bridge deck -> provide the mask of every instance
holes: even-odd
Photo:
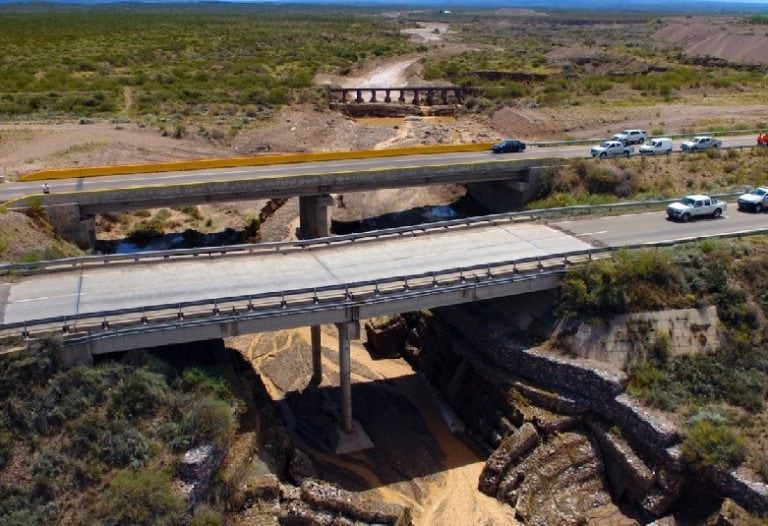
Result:
[[[263,255],[223,258],[214,260],[200,259],[167,263],[140,263],[113,268],[100,268],[30,277],[14,283],[0,285],[0,324],[123,309],[137,308],[199,300],[345,284],[507,261],[589,248],[586,243],[551,228],[533,223],[485,225],[414,236],[365,241],[327,248],[317,247],[301,251]]]

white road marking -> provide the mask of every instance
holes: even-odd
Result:
[[[602,230],[604,231],[589,232],[587,233],[575,234],[575,237],[588,236],[593,235],[604,234],[608,232],[607,230]]]

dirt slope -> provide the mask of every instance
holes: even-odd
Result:
[[[713,57],[720,58],[734,64],[765,64],[768,60],[768,37],[763,26],[758,26],[751,24],[738,24],[736,20],[720,18],[704,21],[698,18],[694,21],[677,19],[669,23],[655,33],[654,38],[663,47],[673,47],[680,48],[687,55],[691,57]]]

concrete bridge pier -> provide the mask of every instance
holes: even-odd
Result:
[[[339,347],[340,381],[340,395],[342,426],[344,432],[348,434],[353,433],[351,382],[351,369],[350,340],[360,338],[360,325],[358,320],[349,322],[337,323]]]
[[[322,382],[321,344],[321,326],[317,325],[311,327],[311,339],[313,372],[311,382],[318,387]]]
[[[299,199],[299,209],[300,217],[299,236],[303,239],[309,239],[321,237],[326,237],[330,235],[330,229],[329,212],[328,207],[334,203],[333,198],[327,194],[322,195],[302,196]]]

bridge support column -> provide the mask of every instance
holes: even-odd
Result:
[[[385,95],[384,102],[389,103],[391,102],[391,95],[390,91],[392,91],[388,89],[385,91]]]
[[[400,89],[398,100],[398,102],[403,103],[405,102],[405,89]]]
[[[322,195],[306,196],[301,196],[299,200],[300,218],[299,236],[303,239],[309,239],[321,237],[326,237],[330,235],[330,227],[328,207],[333,204],[333,198],[327,194]]]
[[[320,385],[322,381],[321,344],[321,326],[317,325],[315,326],[311,326],[311,339],[313,372],[311,382],[315,385]]]
[[[416,105],[420,105],[419,90],[415,89],[414,91],[413,89],[414,94],[413,101],[412,99],[412,104]]]
[[[350,340],[360,338],[360,328],[359,321],[352,321],[336,324],[338,329],[340,374],[340,397],[342,425],[343,431],[348,434],[353,433],[352,406],[351,383],[351,371]]]
[[[355,102],[360,103],[364,102],[364,100],[362,96],[362,92],[359,88],[357,91],[356,89],[356,97]]]

